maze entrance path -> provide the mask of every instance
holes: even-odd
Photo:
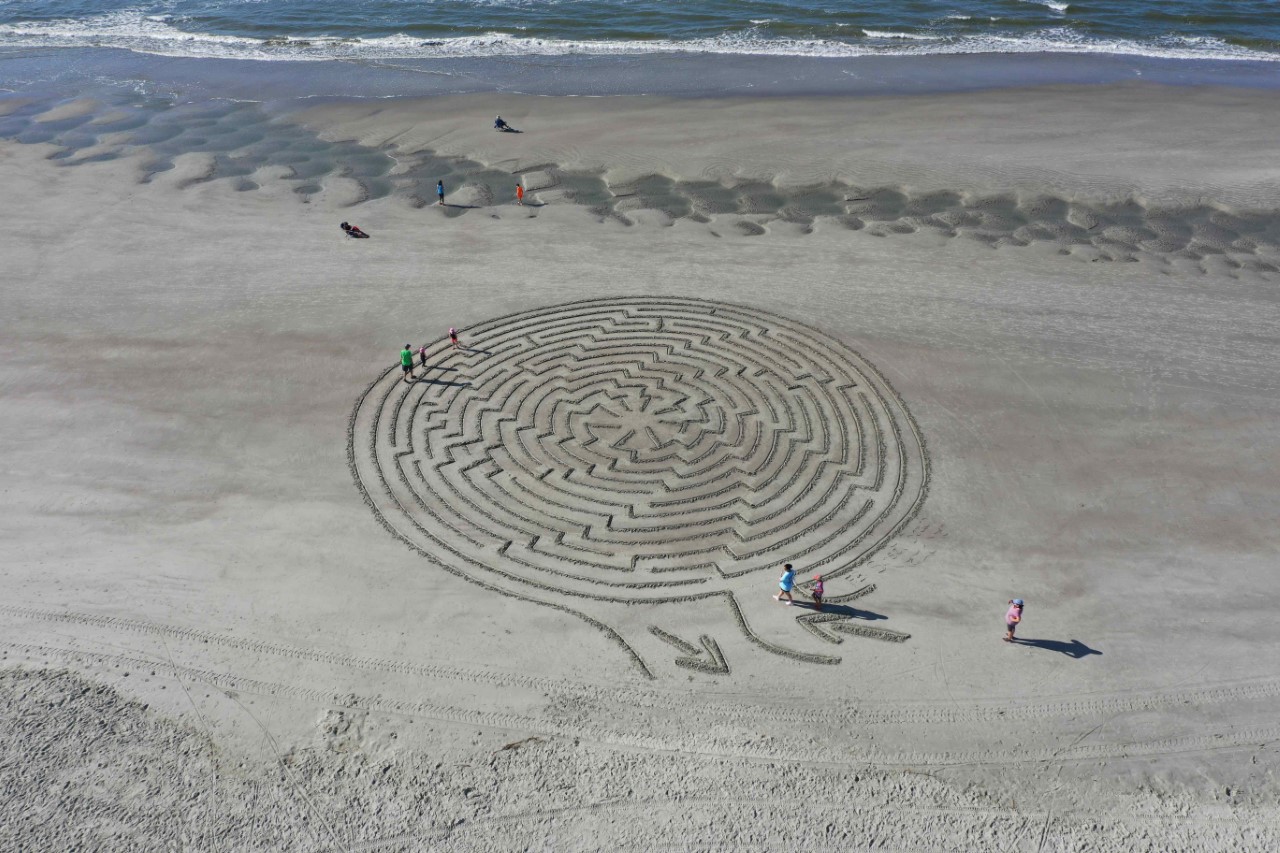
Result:
[[[875,368],[853,350],[808,326],[751,308],[692,299],[635,297],[582,301],[493,319],[465,331],[466,350],[441,341],[428,348],[428,369],[408,384],[392,366],[361,394],[351,418],[349,452],[353,475],[374,512],[389,531],[432,560],[492,589],[534,600],[572,596],[580,602],[662,603],[766,591],[784,561],[837,582],[887,543],[917,511],[927,491],[928,464],[923,440],[903,401]]]

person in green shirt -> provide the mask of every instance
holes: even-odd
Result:
[[[410,344],[406,343],[401,353],[401,364],[404,377],[403,381],[410,382],[415,379],[413,371],[413,353]]]

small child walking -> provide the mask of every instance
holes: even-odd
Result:
[[[1021,620],[1024,606],[1024,601],[1018,597],[1009,601],[1009,608],[1006,615],[1006,622],[1007,632],[1003,639],[1006,642],[1014,642],[1016,629]]]
[[[516,199],[518,205],[523,206],[524,190],[523,185],[518,183],[516,186]]]
[[[444,204],[445,194],[445,188],[442,180],[438,180],[436,190],[438,199],[437,204],[442,205]]]
[[[420,364],[425,374],[427,367],[427,347],[424,345],[419,348],[418,353]]]
[[[463,349],[457,332],[455,328],[451,327],[449,330],[449,336],[454,349]]]
[[[779,580],[780,592],[774,596],[775,600],[781,601],[783,596],[787,599],[786,604],[790,606],[794,604],[792,593],[795,581],[795,571],[790,563],[784,565],[783,572]]]
[[[814,610],[821,611],[823,607],[824,585],[821,575],[815,575],[813,578],[814,583],[811,589],[811,594],[814,604]]]

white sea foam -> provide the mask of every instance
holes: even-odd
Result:
[[[890,31],[883,31],[863,29],[863,33],[869,38],[884,39],[896,39],[920,41],[928,41],[941,40],[945,37],[940,36]]]
[[[147,16],[134,9],[81,19],[0,25],[0,46],[51,47],[113,47],[143,53],[177,57],[309,61],[536,56],[682,54],[723,54],[804,57],[907,56],[941,54],[1028,53],[1104,54],[1174,59],[1280,61],[1280,55],[1235,45],[1216,38],[1172,36],[1144,41],[1090,37],[1066,28],[1050,28],[1019,35],[977,34],[946,36],[863,29],[866,38],[848,41],[765,37],[755,28],[703,39],[631,41],[541,39],[497,31],[476,36],[430,39],[401,34],[369,39],[349,39],[323,35],[269,39],[187,32],[170,16]]]
[[[1061,2],[1057,0],[1023,0],[1023,2],[1028,2],[1037,5],[1041,5],[1059,13],[1065,13],[1070,8],[1069,3]]]

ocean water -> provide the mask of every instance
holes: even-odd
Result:
[[[483,57],[702,54],[835,58],[951,54],[1059,53],[1256,62],[1280,61],[1280,3],[1275,0],[866,0],[364,0],[343,3],[295,0],[5,0],[0,3],[0,48],[105,47],[166,56],[266,60],[399,60]]]

